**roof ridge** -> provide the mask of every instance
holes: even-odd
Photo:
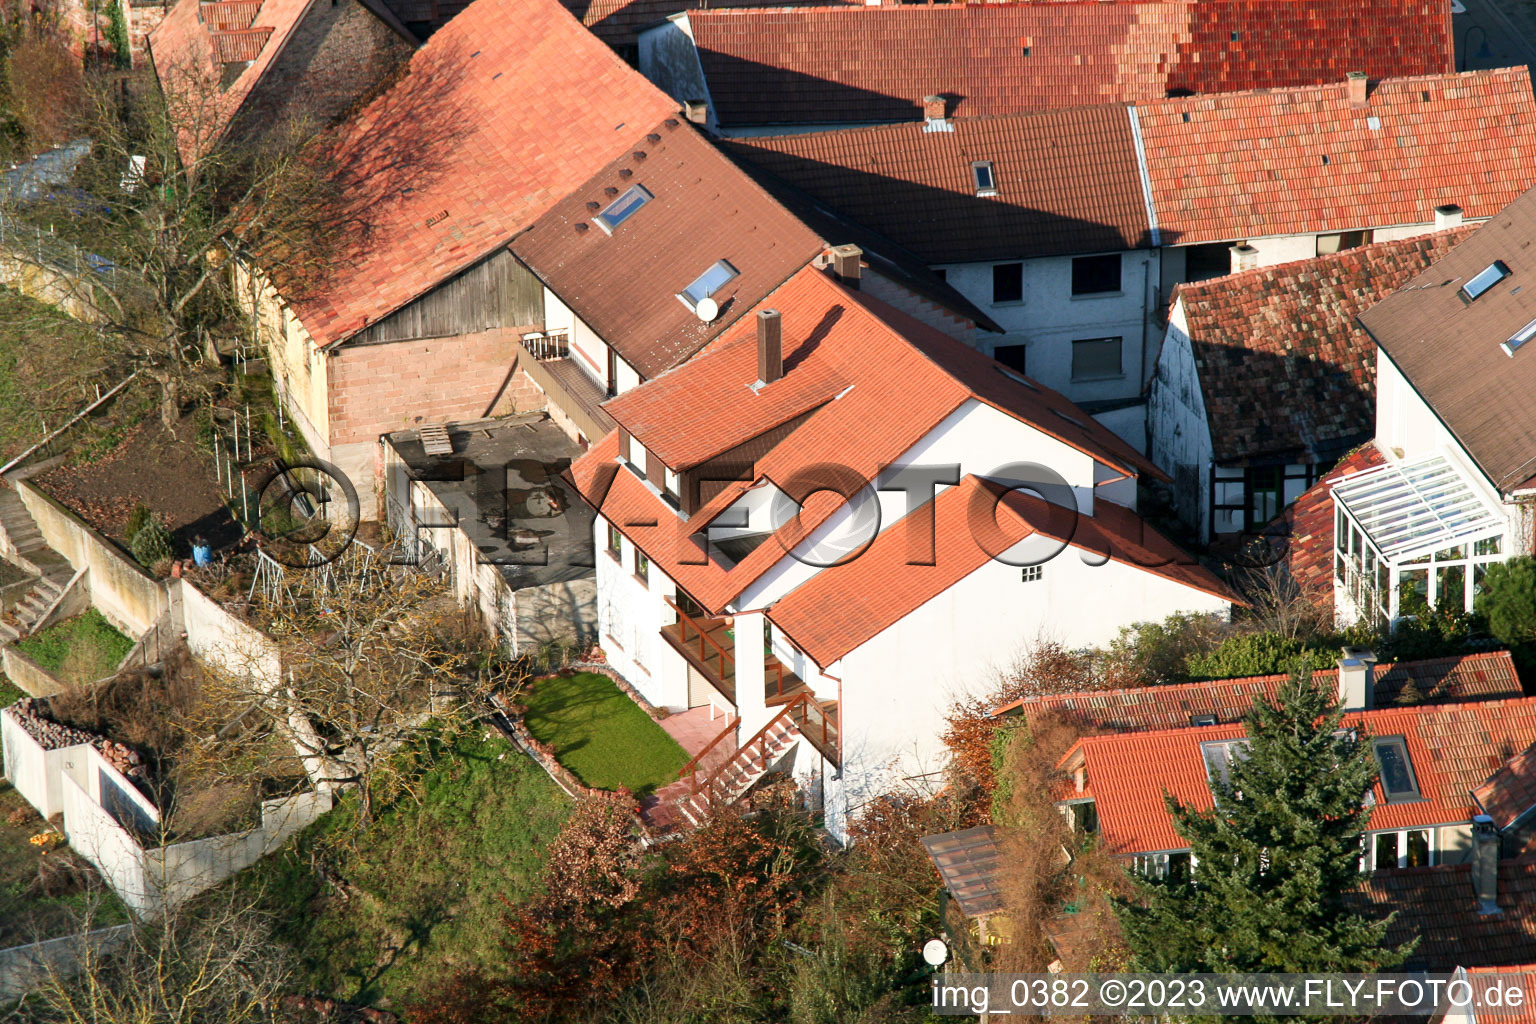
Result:
[[[1347,83],[1342,80],[1311,85],[1262,87],[1253,89],[1216,92],[1138,101],[1133,105],[1144,108],[1164,108],[1170,105],[1184,103],[1202,103],[1222,104],[1257,96],[1287,94],[1321,93],[1325,91],[1343,91]],[[1454,79],[1467,79],[1483,77],[1530,77],[1528,66],[1511,67],[1441,72],[1430,74],[1407,76],[1396,76],[1372,80],[1375,85],[1372,94],[1384,87],[1434,81],[1442,82]]]

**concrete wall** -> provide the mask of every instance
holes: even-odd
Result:
[[[0,282],[29,297],[57,308],[75,318],[87,323],[104,323],[109,320],[110,312],[98,307],[90,280],[67,270],[39,264],[34,256],[20,257],[8,254],[0,249]]]
[[[1204,404],[1182,302],[1176,302],[1171,312],[1167,332],[1150,388],[1148,410],[1152,462],[1173,478],[1174,507],[1180,519],[1203,542],[1210,538],[1210,482],[1213,451]]]
[[[520,651],[537,651],[543,644],[562,639],[584,646],[598,641],[597,600],[597,586],[594,578],[586,578],[520,589],[514,592],[515,610],[516,648]]]
[[[45,542],[68,561],[75,570],[90,569],[91,604],[115,627],[129,636],[138,637],[151,628],[169,608],[168,597],[164,587],[146,574],[106,539],[28,481],[16,480],[14,484],[16,492],[33,518]]]
[[[216,602],[204,595],[189,581],[183,578],[174,582],[180,604],[188,648],[195,657],[211,666],[238,676],[248,676],[275,685],[281,678],[282,670],[280,654],[275,642],[259,631],[232,616]]]
[[[86,753],[90,748],[83,744],[46,750],[22,727],[9,710],[0,710],[0,745],[3,749],[5,775],[15,789],[47,819],[64,810],[62,779],[66,776],[83,777]]]
[[[81,934],[72,934],[0,950],[0,1004],[19,998],[47,982],[50,977],[67,977],[79,972],[81,961],[119,946],[131,936],[133,925],[124,924],[94,930]]]
[[[91,606],[91,596],[89,586],[89,568],[84,568],[77,571],[70,579],[54,603],[32,627],[32,632],[39,632],[59,622],[83,614]]]
[[[20,688],[33,697],[51,696],[66,689],[66,684],[58,677],[44,668],[12,646],[0,647],[0,662],[7,677]]]

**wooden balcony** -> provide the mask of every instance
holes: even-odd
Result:
[[[661,634],[733,707],[737,707],[736,695],[738,682],[734,657],[735,639],[731,625],[722,617],[691,617],[669,599],[668,603],[676,613],[677,622],[662,627]],[[809,686],[770,652],[765,652],[764,679],[764,702],[769,707],[788,705],[803,693],[811,698],[809,711],[803,708],[796,711],[796,724],[829,761],[840,764],[836,701],[816,702]]]
[[[558,408],[568,416],[586,438],[594,444],[615,428],[615,422],[601,406],[607,397],[605,389],[577,364],[574,357],[557,353],[570,351],[558,337],[528,340],[520,343],[518,364]]]

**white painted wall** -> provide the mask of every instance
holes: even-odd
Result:
[[[1174,303],[1159,358],[1150,386],[1148,409],[1152,462],[1174,479],[1173,498],[1178,517],[1203,541],[1209,541],[1210,507],[1210,481],[1213,447],[1182,300]]]
[[[183,577],[171,584],[177,587],[187,646],[196,659],[239,677],[249,677],[271,685],[278,684],[282,675],[281,657],[276,644],[263,633],[234,618],[217,603],[204,595]]]
[[[1044,565],[1042,579],[1022,583],[1020,568],[992,560],[828,668],[842,680],[843,770],[827,787],[827,822],[834,835],[844,837],[848,816],[878,794],[899,789],[942,767],[944,714],[953,701],[992,689],[997,671],[1006,669],[1027,644],[1049,638],[1073,648],[1104,643],[1117,636],[1120,628],[1138,621],[1159,620],[1177,612],[1228,612],[1228,602],[1125,563],[1086,564],[1085,553],[1070,547]],[[1028,539],[1011,549],[1008,556],[1019,560],[1030,546]]]
[[[608,344],[550,289],[544,287],[545,333],[568,332],[572,357],[600,386],[607,387],[607,374]],[[641,381],[639,374],[621,356],[617,359],[616,392],[622,393],[638,385]]]
[[[1019,260],[935,265],[945,271],[947,282],[989,315],[1006,333],[980,335],[978,347],[991,355],[999,345],[1027,344],[1027,374],[1079,402],[1126,398],[1138,395],[1156,352],[1148,316],[1155,309],[1159,277],[1159,253],[1153,250],[1135,250],[1122,253],[1122,288],[1119,292],[1073,297],[1072,292],[1072,257],[1047,257],[1023,260],[1023,301],[998,304],[993,302],[993,266]],[[1108,379],[1072,380],[1072,340],[1112,336],[1122,337],[1122,376]]]
[[[661,627],[674,622],[674,614],[664,598],[676,596],[676,586],[654,562],[649,568],[649,587],[634,576],[636,546],[626,537],[622,538],[622,555],[617,561],[609,551],[608,520],[600,514],[594,517],[594,544],[596,567],[596,600],[600,643],[610,664],[654,705],[675,708],[687,707],[686,664],[660,635]]]
[[[89,746],[82,744],[46,750],[21,726],[9,709],[0,709],[0,745],[3,749],[4,774],[14,788],[46,819],[63,811],[62,777],[69,773],[83,778],[84,755]]]

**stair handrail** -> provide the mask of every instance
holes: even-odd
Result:
[[[711,771],[704,781],[702,788],[712,800],[715,784],[722,773],[755,745],[766,744],[766,736],[780,721],[790,715],[794,709],[806,703],[817,703],[808,691],[803,691],[782,707],[780,711],[752,737],[739,747],[735,754]],[[697,771],[690,780],[690,793],[697,794],[701,788],[697,781]],[[799,727],[791,720],[791,724],[799,731]]]
[[[727,724],[712,740],[679,771],[678,777],[691,776],[697,772],[697,767],[706,755],[729,734],[739,721],[739,716],[727,713]]]
[[[669,597],[663,595],[664,601],[672,607],[679,617],[679,622],[691,625],[699,635],[701,640],[700,653],[700,661],[704,660],[702,644],[706,640],[721,655],[721,671],[723,676],[726,662],[734,663],[734,656],[728,652],[704,630],[696,620],[685,612]],[[687,644],[686,632],[680,629],[679,634],[680,641]]]

